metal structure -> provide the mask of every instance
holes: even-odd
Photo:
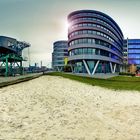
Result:
[[[23,59],[22,54],[22,50],[28,47],[30,47],[30,44],[25,42],[19,41],[16,40],[16,39],[4,36],[0,36],[0,74],[3,75],[8,76],[12,76],[16,74],[21,74],[22,76],[23,72],[22,61],[26,61],[27,60]]]

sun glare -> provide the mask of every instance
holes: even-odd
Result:
[[[68,37],[67,36],[68,32],[68,27],[69,29],[70,25],[67,21],[64,21],[62,27],[62,36]]]
[[[67,20],[65,23],[65,27],[68,29],[70,26],[70,24]]]

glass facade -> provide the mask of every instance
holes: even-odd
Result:
[[[77,17],[72,19],[74,20],[70,23],[74,23],[73,24],[77,22],[87,21],[92,22],[90,21],[95,21],[100,24],[105,25],[106,25],[110,28],[108,29],[112,29],[115,33],[116,32],[121,36],[123,37],[123,35],[121,31],[121,30],[114,25],[115,24],[118,26],[115,22],[112,22],[109,18],[108,20],[109,16],[108,18],[101,14],[102,13],[98,14],[94,14],[92,11],[92,13],[88,14],[90,13],[87,13],[83,14],[85,13],[74,15]],[[101,26],[97,24],[92,25],[95,26],[93,25],[97,26]],[[90,22],[88,25],[90,26]],[[119,33],[118,29],[120,30],[120,31]],[[96,12],[95,10],[94,12]],[[69,16],[70,18],[70,15]],[[81,17],[82,16],[84,17]],[[85,25],[86,27],[86,24]]]
[[[84,27],[96,27],[98,29],[99,28],[103,30],[109,32],[107,33],[111,34],[115,36],[113,32],[106,28],[102,26],[97,24],[97,25],[92,23],[88,23],[86,24],[76,24],[71,27],[71,28]],[[83,31],[85,32],[89,32],[91,34],[96,34],[96,31],[86,30]],[[76,32],[75,32],[70,35],[71,36],[73,36],[77,34],[82,34],[82,32],[80,31]]]
[[[96,68],[96,73],[111,73],[110,63],[105,61],[103,61],[99,63],[97,69]],[[87,73],[87,71],[83,63],[84,62],[75,62],[74,65],[74,72],[77,73]],[[95,67],[96,63],[96,61],[87,61],[87,64],[91,73],[92,73]],[[119,72],[120,70],[120,68],[118,64],[116,67],[116,72]]]
[[[87,48],[77,48],[79,49],[74,49],[70,51],[69,52],[69,56],[78,55],[85,55],[83,54],[93,55],[91,54],[98,55],[105,56],[109,57],[111,54],[111,57],[115,59],[119,59],[119,57],[110,53],[107,51],[99,49]],[[120,60],[121,62],[121,59]]]
[[[90,74],[99,73],[109,73],[118,72],[123,59],[123,35],[121,30],[117,24],[112,18],[105,14],[98,11],[90,10],[79,10],[81,11],[76,11],[69,14],[68,18],[68,22],[69,22],[71,26],[69,27],[68,34],[69,62],[73,67],[74,68],[74,72],[79,73],[86,73]]]
[[[130,39],[126,40],[128,41],[128,64],[133,64],[140,65],[140,39]]]

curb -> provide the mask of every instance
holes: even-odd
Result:
[[[21,78],[14,80],[0,83],[0,88],[6,87],[7,86],[16,84],[28,81],[39,77],[43,75],[42,74],[40,75],[31,76],[27,77]]]

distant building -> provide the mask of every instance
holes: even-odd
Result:
[[[140,39],[129,39],[127,40],[128,44],[127,42],[128,50],[128,64],[134,64],[138,66],[140,66]]]
[[[127,64],[128,66],[128,72],[134,73],[137,71],[135,70],[140,70],[140,39],[128,39],[124,40],[124,48],[123,46],[124,50],[123,48],[124,60],[124,64]]]
[[[53,46],[52,61],[52,68],[57,71],[63,71],[65,64],[65,58],[68,57],[68,48],[67,41],[63,40],[62,41],[58,41],[54,42]]]

